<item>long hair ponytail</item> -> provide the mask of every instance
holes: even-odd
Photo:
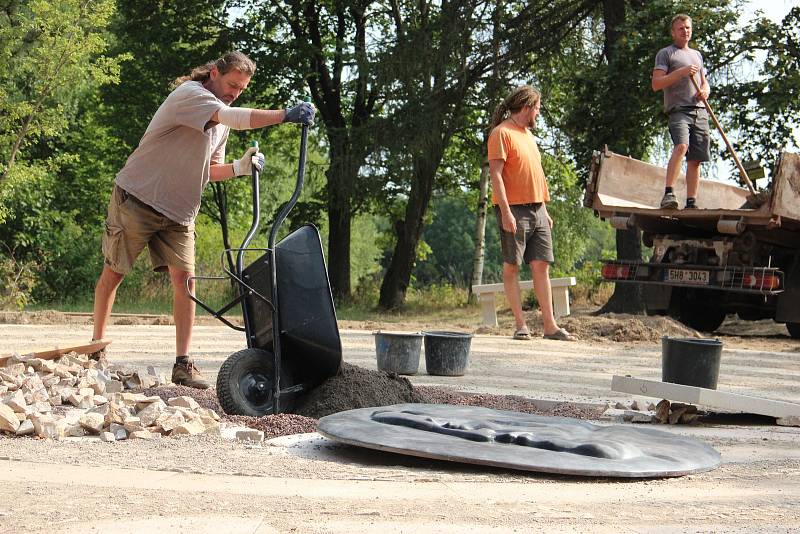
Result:
[[[490,131],[506,119],[512,114],[516,113],[526,106],[534,107],[541,99],[541,94],[538,89],[530,85],[524,85],[516,88],[510,92],[503,101],[495,109],[492,114],[489,129]]]
[[[176,78],[171,85],[174,88],[188,81],[197,81],[203,83],[209,79],[211,70],[216,67],[222,75],[233,69],[235,69],[246,75],[251,76],[255,73],[256,65],[248,56],[241,52],[237,51],[231,51],[218,59],[199,66],[194,68],[189,75]]]

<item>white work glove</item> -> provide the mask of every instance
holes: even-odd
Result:
[[[233,162],[234,175],[237,176],[248,175],[252,174],[253,165],[260,172],[263,168],[265,160],[264,155],[258,151],[258,147],[249,147],[242,158]]]

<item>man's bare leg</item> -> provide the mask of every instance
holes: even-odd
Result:
[[[170,267],[169,272],[173,288],[173,317],[176,328],[176,356],[185,356],[189,354],[189,349],[191,344],[192,332],[195,315],[195,302],[188,296],[186,288],[186,280],[194,274],[185,271]],[[194,281],[190,281],[190,288],[194,294]]]
[[[687,198],[697,198],[698,188],[699,190],[700,170],[700,161],[692,160],[687,160],[686,182],[687,184]]]
[[[679,144],[674,146],[672,153],[667,166],[666,183],[666,187],[674,187],[681,169],[683,160],[688,150],[688,145],[684,144]]]
[[[503,262],[503,280],[506,297],[509,307],[514,315],[516,331],[526,327],[526,324],[522,309],[519,282],[519,266]]]
[[[125,275],[115,272],[105,264],[96,285],[95,292],[93,310],[93,340],[103,339],[108,321],[113,307],[117,290]]]
[[[552,302],[552,290],[550,285],[549,272],[549,262],[538,260],[533,260],[530,263],[534,286],[534,290],[540,307],[543,322],[544,334],[549,335],[555,333],[559,328],[555,321]]]

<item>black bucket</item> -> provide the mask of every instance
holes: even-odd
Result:
[[[721,358],[722,344],[719,340],[713,339],[671,338],[665,335],[662,339],[662,381],[667,382],[709,389],[716,389],[719,373]]]
[[[453,376],[461,376],[465,374],[468,363],[472,334],[458,332],[436,331],[424,332],[424,338],[426,370],[429,375]]]
[[[418,333],[383,332],[374,331],[378,369],[392,373],[407,375],[412,375],[418,372],[423,335]]]

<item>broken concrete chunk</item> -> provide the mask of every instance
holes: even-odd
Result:
[[[245,430],[238,430],[235,435],[236,439],[240,441],[260,442],[263,441],[264,435],[262,431],[254,429],[249,429]]]
[[[105,394],[123,392],[123,383],[117,380],[111,380],[105,384]]]
[[[22,421],[16,431],[16,436],[23,436],[30,435],[34,434],[35,429],[32,421],[27,419],[24,421]]]
[[[101,432],[100,437],[101,441],[106,442],[112,442],[116,441],[116,439],[115,434],[114,434],[110,432]]]
[[[670,400],[663,399],[657,404],[656,409],[656,417],[660,423],[665,424],[667,423],[669,418],[670,404]]]
[[[182,396],[168,399],[167,404],[170,406],[181,407],[186,408],[190,410],[195,410],[200,408],[199,404],[192,398],[188,396]]]
[[[194,435],[204,433],[206,430],[205,426],[199,418],[195,420],[187,421],[183,423],[176,426],[172,431],[170,435]]]
[[[85,414],[80,418],[79,422],[82,427],[86,429],[95,434],[99,433],[103,430],[104,424],[104,417],[102,414],[89,412]]]
[[[122,425],[116,423],[112,423],[109,428],[114,435],[116,440],[124,440],[128,438],[128,433]]]
[[[130,433],[129,438],[132,439],[152,439],[161,438],[160,434],[155,434],[150,432],[146,430],[139,430]]]
[[[688,406],[681,406],[671,412],[668,418],[669,424],[673,425],[678,423],[683,415],[688,411]]]
[[[20,425],[20,421],[14,411],[8,406],[4,404],[0,404],[0,431],[3,431],[11,433],[15,433]]]
[[[143,424],[142,426],[141,421],[138,417],[127,417],[124,421],[123,425],[126,430],[131,434],[138,431],[144,430]]]
[[[3,401],[3,403],[11,408],[15,412],[19,412],[24,413],[27,405],[24,396],[21,391],[17,390],[6,397]]]

